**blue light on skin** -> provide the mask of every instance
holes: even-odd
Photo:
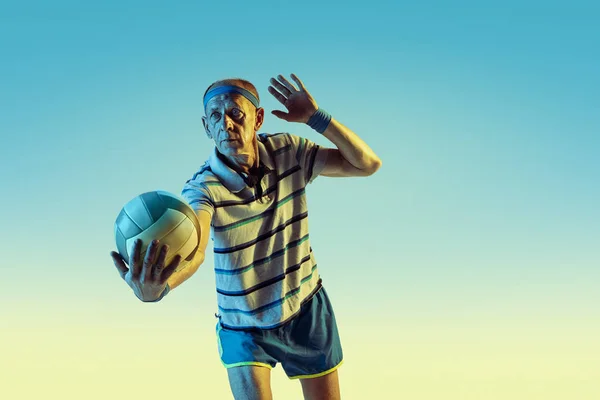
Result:
[[[213,140],[217,149],[238,171],[247,173],[251,167],[256,165],[258,160],[258,152],[256,132],[260,129],[264,120],[264,109],[255,107],[250,101],[243,96],[236,93],[218,94],[207,103],[202,121],[208,138]]]

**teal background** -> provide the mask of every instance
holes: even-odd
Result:
[[[216,310],[212,254],[195,275],[157,304],[140,303],[117,273],[108,253],[114,249],[113,223],[123,204],[142,192],[159,189],[176,193],[206,159],[212,146],[202,127],[202,93],[216,79],[239,76],[255,83],[267,113],[263,132],[288,131],[329,147],[333,145],[308,127],[279,120],[269,112],[282,107],[267,91],[271,76],[297,74],[320,105],[365,140],[384,162],[381,170],[369,178],[319,178],[308,188],[312,245],[339,323],[346,359],[340,375],[344,399],[596,399],[600,397],[600,140],[599,7],[592,2],[430,2],[388,4],[378,0],[365,3],[285,2],[170,3],[155,1],[84,3],[69,1],[12,3],[0,6],[0,177],[3,195],[0,199],[2,290],[0,296],[0,373],[10,399],[30,399],[55,393],[65,399],[128,398],[229,398],[226,374],[218,360],[213,315]],[[276,398],[300,399],[300,385],[288,381],[279,367],[272,373]]]

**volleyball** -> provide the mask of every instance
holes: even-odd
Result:
[[[193,258],[200,243],[200,229],[198,220],[194,211],[186,202],[173,194],[162,190],[158,190],[140,194],[124,205],[116,219],[114,227],[114,234],[118,251],[125,261],[129,263],[135,240],[139,238],[142,242],[139,259],[144,260],[147,248],[154,239],[160,240],[158,250],[165,244],[170,247],[164,265],[167,267],[177,253],[182,257],[177,270],[183,269]]]

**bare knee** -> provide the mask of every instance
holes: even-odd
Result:
[[[339,383],[338,371],[336,370],[328,374],[317,378],[301,379],[301,382],[303,393],[305,400],[340,400],[341,398]]]
[[[271,372],[269,368],[260,366],[241,366],[227,369],[231,390],[235,400],[272,400],[272,396],[270,380]]]

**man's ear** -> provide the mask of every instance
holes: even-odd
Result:
[[[212,140],[213,139],[212,134],[211,134],[207,124],[206,117],[202,117],[202,121],[205,131],[206,134],[208,138]]]
[[[254,126],[255,131],[258,131],[262,125],[264,121],[264,109],[262,108],[257,108],[256,112],[255,123],[255,128]]]

